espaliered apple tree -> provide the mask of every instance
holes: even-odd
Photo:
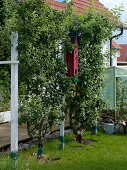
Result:
[[[72,77],[68,78],[70,82],[70,92],[66,96],[66,112],[68,113],[70,120],[70,125],[73,131],[76,136],[76,140],[81,143],[82,141],[82,131],[91,127],[96,127],[96,121],[99,116],[100,111],[103,107],[104,103],[100,95],[100,91],[103,85],[103,78],[104,64],[106,57],[102,52],[102,44],[106,43],[107,40],[111,38],[112,32],[116,27],[117,22],[114,22],[112,16],[108,12],[104,12],[103,9],[98,10],[94,8],[94,3],[93,6],[89,9],[87,14],[83,15],[73,15],[70,26],[70,32],[75,32],[79,34],[79,55],[79,60],[78,58],[79,65],[79,69],[77,77]]]
[[[9,107],[10,101],[10,66],[6,65],[0,65],[0,111],[6,111],[10,109]],[[5,10],[4,2],[2,1],[0,1],[0,59],[1,61],[4,60],[6,61],[10,59],[9,56],[10,58],[10,43],[9,38],[10,36],[8,34],[7,27],[5,27],[5,23],[6,9]]]
[[[38,158],[42,159],[43,155],[43,145],[44,137],[50,132],[53,125],[56,124],[60,124],[61,119],[60,114],[63,108],[62,103],[62,98],[64,94],[65,84],[65,80],[63,76],[65,72],[65,65],[63,62],[61,57],[63,53],[64,49],[59,48],[65,41],[65,40],[69,39],[67,26],[69,21],[69,17],[71,12],[68,9],[64,11],[57,11],[53,9],[46,3],[44,1],[38,0],[17,1],[5,0],[6,16],[6,26],[10,32],[14,30],[13,29],[18,31],[19,38],[18,43],[19,44],[18,49],[19,54],[18,58],[19,62],[19,86],[20,108],[21,117],[20,119],[20,123],[27,123],[28,133],[31,137],[38,137]]]
[[[40,0],[36,0],[18,1],[4,0],[6,8],[6,17],[5,28],[3,32],[9,35],[9,31],[17,30],[19,35],[19,44],[18,48],[19,54],[19,91],[21,107],[20,108],[22,114],[21,119],[22,124],[27,122],[28,132],[31,137],[38,137],[38,158],[42,158],[43,148],[43,142],[45,135],[49,133],[53,125],[61,120],[59,112],[63,110],[62,101],[63,94],[66,94],[65,102],[66,109],[66,113],[70,118],[70,125],[76,135],[87,127],[93,125],[98,115],[103,103],[99,95],[102,84],[102,79],[103,67],[105,56],[101,53],[102,43],[109,39],[114,28],[114,23],[109,16],[101,11],[98,11],[94,8],[90,9],[87,14],[73,15],[69,5],[69,9],[61,11],[57,11],[53,9],[46,3]],[[67,72],[66,68],[61,59],[63,52],[68,51],[73,51],[75,47],[71,42],[68,34],[72,32],[76,32],[79,40],[79,74],[75,77],[69,77],[63,76]],[[61,45],[63,48],[59,48]],[[82,142],[81,138],[80,142]]]

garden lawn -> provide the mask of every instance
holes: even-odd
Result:
[[[91,139],[96,140],[96,141],[89,145],[78,144],[74,139],[74,136],[72,135],[67,136],[65,140],[66,144],[65,145],[65,150],[63,151],[59,149],[59,140],[57,139],[53,140],[50,142],[45,143],[44,147],[45,149],[45,157],[49,157],[49,159],[44,160],[46,161],[37,160],[35,156],[32,156],[32,153],[37,151],[37,147],[35,147],[26,151],[19,152],[19,156],[18,167],[14,168],[13,161],[12,163],[8,155],[2,156],[0,156],[0,170],[8,169],[9,170],[14,169],[33,170],[127,170],[127,136],[125,135],[108,135],[100,133],[97,135],[92,135],[88,132],[84,134],[84,138],[87,139]]]

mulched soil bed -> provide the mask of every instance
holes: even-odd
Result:
[[[82,144],[87,145],[89,145],[93,143],[94,142],[98,142],[96,140],[88,139],[83,139],[82,142]]]

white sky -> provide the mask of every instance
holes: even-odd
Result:
[[[120,13],[122,14],[121,18],[123,22],[124,20],[124,23],[127,18],[127,0],[98,0],[108,8],[111,9],[117,6],[118,6],[118,7],[122,5],[124,8],[123,9],[124,11]]]
[[[99,0],[104,6],[110,9],[114,8],[114,7],[123,5],[124,8],[122,9],[125,10],[121,12],[122,16],[121,14],[121,20],[124,24],[126,20],[127,21],[127,0]],[[123,37],[116,41],[119,43],[122,44],[127,44],[127,30],[125,31],[124,32]],[[127,22],[125,23],[127,24]]]

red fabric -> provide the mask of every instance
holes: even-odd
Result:
[[[78,41],[76,37],[74,45],[75,43],[76,47],[72,53],[68,52],[67,52],[66,56],[67,70],[66,76],[73,77],[77,75],[78,73]]]

